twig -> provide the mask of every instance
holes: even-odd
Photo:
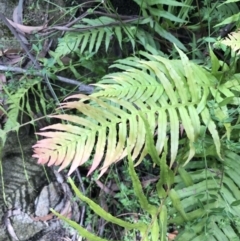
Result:
[[[76,169],[76,173],[79,181],[80,183],[81,190],[84,195],[86,195],[86,191],[81,175],[78,169]],[[80,225],[81,226],[83,226],[83,224],[85,216],[86,208],[84,204],[81,209]]]
[[[92,26],[88,26],[80,28],[76,27],[75,28],[66,26],[55,26],[47,28],[46,28],[42,30],[41,31],[46,34],[49,30],[51,33],[51,30],[67,31],[82,32],[87,31],[93,29],[99,28],[100,27],[104,27],[119,26],[120,22],[118,21],[116,21],[111,23],[105,24]],[[130,23],[134,21],[139,20],[139,18],[140,17],[132,19],[124,20],[120,23]]]
[[[82,14],[77,18],[70,22],[65,25],[66,27],[70,27],[74,25],[74,24],[88,15],[90,14],[87,12],[86,12]]]
[[[60,76],[56,75],[56,79],[62,82],[73,85],[77,86],[79,91],[84,93],[87,94],[92,94],[95,88],[94,87],[89,85],[83,84],[80,82],[76,80],[67,78]],[[27,74],[37,76],[41,76],[43,77],[45,75],[38,70],[27,70],[22,68],[0,65],[0,71],[10,71],[18,73]],[[50,74],[47,75],[50,77]]]
[[[5,212],[3,217],[2,220],[4,227],[6,227],[9,234],[12,238],[14,240],[19,241],[18,237],[17,236],[10,220],[11,219],[9,218],[14,216],[23,214],[20,209],[11,209],[6,212]]]
[[[142,19],[144,18],[139,16],[133,15],[134,16],[121,15],[113,13],[114,14],[110,13],[104,13],[100,11],[95,11],[91,14],[102,15],[114,18],[115,19],[128,20],[132,20],[137,18],[141,20]]]
[[[127,20],[131,20],[132,21],[138,19],[144,19],[138,16],[128,16],[112,14],[101,12],[100,11],[88,12],[87,11],[85,12],[78,17],[73,20],[70,22],[63,26],[62,27],[68,27],[68,28],[74,25],[75,23],[89,15],[94,15],[94,14],[98,15],[111,17],[115,19]],[[55,27],[61,27],[61,26],[56,25],[51,28],[52,27],[45,29],[47,30],[51,29]]]

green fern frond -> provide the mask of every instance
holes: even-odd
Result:
[[[61,39],[55,52],[56,53],[55,57],[61,57],[75,51],[82,53],[86,51],[90,54],[94,54],[98,52],[101,46],[105,43],[105,51],[107,52],[110,45],[111,39],[116,38],[122,50],[123,39],[130,42],[133,50],[135,50],[136,45],[136,41],[147,48],[159,49],[159,44],[156,40],[153,35],[149,34],[149,31],[142,27],[148,25],[152,32],[154,32],[171,43],[175,43],[178,47],[186,51],[185,46],[172,34],[166,29],[159,24],[159,19],[162,18],[174,23],[179,23],[183,24],[187,21],[167,11],[163,10],[163,4],[160,0],[158,4],[160,9],[148,7],[149,2],[146,6],[148,11],[144,8],[145,4],[138,3],[142,8],[144,19],[139,18],[137,21],[131,21],[131,24],[108,17],[104,16],[94,19],[83,18],[80,24],[73,26],[79,31],[73,32],[69,32]],[[180,3],[181,8],[187,8],[188,6]],[[169,6],[172,6],[171,2],[169,2]]]
[[[8,92],[6,88],[5,91],[7,94],[7,103],[8,107],[7,114],[7,121],[4,126],[4,130],[7,131],[18,128],[19,126],[18,120],[19,116],[19,113],[22,113],[27,112],[29,116],[33,113],[32,108],[35,108],[38,112],[40,108],[46,114],[46,108],[41,87],[40,80],[37,79],[33,80],[31,78],[31,81],[23,83],[22,83],[21,87],[18,88],[16,92]],[[34,103],[30,99],[30,91],[34,98],[36,94],[41,95],[41,99],[40,103],[41,107],[39,107],[38,100],[39,98],[35,99],[34,104],[35,102],[35,106],[30,106],[29,102],[30,103]],[[26,112],[25,110],[26,107]]]
[[[216,25],[215,26],[215,27],[219,27],[220,26],[229,24],[234,23],[239,21],[240,14],[238,11],[237,13],[233,15],[228,17],[225,19],[220,23]],[[235,11],[239,9],[237,6],[238,5],[234,5],[237,7],[235,7]]]
[[[158,210],[156,206],[149,203],[146,196],[145,195],[142,189],[142,186],[137,174],[134,169],[133,161],[130,155],[128,155],[129,165],[129,173],[131,177],[135,194],[138,199],[142,209],[151,214],[153,218],[157,213]]]
[[[82,54],[88,45],[89,47],[89,52],[91,53],[95,51],[96,53],[103,41],[104,36],[105,34],[106,46],[106,51],[107,51],[111,37],[113,34],[112,27],[107,28],[101,27],[103,25],[107,23],[112,23],[116,20],[106,17],[101,17],[98,19],[89,19],[83,18],[84,23],[80,25],[76,25],[75,27],[84,31],[80,32],[70,32],[66,34],[65,35],[60,41],[57,48],[56,47],[55,53],[60,57],[66,55],[79,49],[79,45],[80,47],[80,51]],[[86,29],[89,27],[89,30]],[[96,28],[91,28],[91,27],[95,27]]]
[[[145,232],[147,228],[147,225],[140,221],[135,223],[131,223],[115,217],[110,214],[107,212],[101,207],[95,203],[90,199],[82,194],[76,186],[71,178],[68,179],[68,180],[76,195],[79,199],[87,203],[89,206],[94,212],[105,220],[109,222],[111,222],[118,225],[130,230],[131,229],[138,229],[142,232]]]
[[[177,215],[169,220],[170,223],[174,223],[183,227],[182,230],[177,237],[177,240],[204,240],[204,238],[210,240],[238,240],[240,233],[240,227],[235,223],[240,221],[239,217],[240,213],[239,208],[240,193],[239,166],[239,155],[236,154],[230,151],[226,151],[224,159],[224,168],[215,168],[220,165],[216,159],[211,159],[207,160],[208,169],[205,168],[206,162],[202,160],[190,162],[186,169],[191,177],[193,183],[189,186],[185,185],[182,175],[177,175],[175,178],[175,189],[181,203],[182,207],[190,221],[193,222],[191,227],[185,228],[186,222],[182,215]],[[177,208],[173,207],[168,210],[170,215],[176,212]]]
[[[103,16],[96,19],[90,19],[84,18],[81,25],[75,25],[75,28],[83,30],[80,32],[70,32],[65,34],[64,38],[60,39],[58,46],[55,51],[56,56],[60,57],[79,50],[80,50],[81,55],[84,51],[88,50],[89,53],[93,54],[97,52],[104,42],[105,44],[105,51],[107,52],[110,45],[111,39],[115,36],[121,48],[122,48],[123,34],[124,32],[128,37],[131,43],[134,50],[135,46],[135,41],[136,27],[126,24],[122,27],[120,27],[121,23],[116,21],[117,20],[107,17]]]
[[[160,36],[170,42],[173,43],[181,49],[185,51],[187,51],[186,47],[172,34],[167,29],[162,26],[163,25],[158,23],[162,21],[165,22],[170,22],[171,24],[169,25],[178,25],[180,26],[187,22],[187,12],[191,9],[190,7],[190,3],[189,5],[175,1],[164,1],[160,0],[154,1],[149,1],[145,3],[142,2],[144,1],[139,0],[135,0],[136,3],[140,6],[141,6],[142,15],[146,18],[150,18],[155,19],[152,21],[148,23],[149,27]],[[168,10],[163,9],[163,5],[167,5],[168,6]],[[184,10],[184,14],[180,14],[180,13],[183,9]],[[178,9],[175,8],[178,7]]]
[[[80,117],[65,114],[61,115],[51,116],[68,122],[68,124],[56,124],[42,129],[48,132],[38,133],[48,138],[39,141],[35,146],[35,157],[39,159],[39,163],[48,163],[48,165],[61,165],[60,170],[71,164],[70,173],[85,162],[94,154],[93,161],[89,174],[97,168],[103,160],[100,176],[108,169],[109,165],[118,161],[127,155],[127,147],[133,155],[133,160],[140,156],[138,164],[147,152],[146,145],[146,131],[156,134],[156,147],[158,155],[162,153],[166,138],[169,136],[170,156],[170,166],[174,163],[179,149],[179,127],[183,128],[187,138],[188,150],[183,160],[187,164],[195,154],[195,143],[200,133],[201,124],[205,126],[212,136],[217,154],[221,159],[220,148],[220,140],[216,125],[212,118],[211,111],[206,102],[209,97],[217,99],[216,104],[220,101],[215,95],[211,96],[211,91],[215,88],[216,80],[211,74],[189,61],[185,55],[178,49],[182,60],[173,61],[157,56],[148,55],[151,60],[143,60],[136,58],[130,58],[120,61],[116,66],[126,70],[120,73],[115,73],[105,76],[99,85],[103,90],[89,96],[77,95],[67,98],[68,102],[72,98],[81,100],[63,103],[61,108],[68,109],[76,109],[81,113]],[[147,130],[141,117],[145,116],[150,130]],[[49,132],[51,128],[55,132]]]
[[[221,43],[229,47],[235,52],[238,54],[239,54],[240,44],[240,31],[236,31],[238,32],[233,32],[231,33],[225,38],[224,39],[219,41]],[[238,13],[238,20],[240,16]]]

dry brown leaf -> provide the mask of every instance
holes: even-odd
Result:
[[[12,58],[6,62],[6,65],[13,65],[18,63],[22,63],[22,62],[24,58],[25,57],[14,57],[16,58]]]
[[[24,52],[19,49],[9,48],[11,49],[0,50],[0,57],[7,56],[5,57],[11,58],[11,56],[18,55]]]
[[[71,219],[72,213],[72,209],[70,200],[68,200],[65,204],[63,208],[60,213],[62,215],[66,217],[67,218]]]
[[[22,13],[22,6],[19,5],[14,9],[13,14],[13,22],[17,24],[22,24],[22,18],[23,20]],[[16,30],[17,30],[19,34],[18,34],[21,39],[22,40],[24,44],[29,44],[28,40],[27,39],[24,35],[25,33],[20,30],[21,29],[16,28]]]
[[[4,55],[10,58],[12,56],[18,55],[24,52],[19,49],[10,48],[12,49],[7,49],[3,51]]]
[[[19,7],[20,6],[18,6],[14,8],[13,15],[13,22],[20,24],[22,24],[22,12],[20,12]]]
[[[22,55],[23,52],[19,49],[17,49],[11,48],[13,49],[8,49],[1,51],[0,52],[0,57],[6,57],[6,60],[4,61],[5,65],[13,65],[17,63],[22,63],[24,57]]]
[[[46,24],[41,26],[28,26],[16,23],[11,20],[7,19],[8,22],[16,29],[22,32],[23,33],[32,34],[32,33],[40,31],[46,28]]]
[[[176,231],[172,232],[174,233],[169,233],[168,236],[168,240],[171,241],[175,240],[175,239],[177,236],[178,232]]]
[[[53,213],[46,215],[42,217],[37,217],[39,216],[35,217],[31,216],[32,220],[37,221],[47,221],[53,219],[54,215]]]
[[[114,192],[100,181],[98,180],[95,181],[95,182],[101,189],[101,190],[110,195],[114,197],[116,194],[115,192]]]

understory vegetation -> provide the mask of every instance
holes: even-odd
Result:
[[[79,20],[72,26],[64,29],[64,34],[59,37],[55,48],[51,49],[45,57],[38,59],[42,70],[32,68],[16,82],[11,72],[7,72],[8,84],[2,86],[5,105],[0,108],[5,121],[0,131],[3,144],[8,132],[12,130],[18,131],[21,126],[31,123],[39,139],[33,147],[34,156],[39,163],[59,166],[59,170],[67,171],[70,183],[81,205],[86,205],[86,215],[82,226],[53,211],[58,216],[75,229],[87,240],[120,240],[165,241],[169,240],[186,241],[235,241],[240,240],[240,117],[240,69],[239,60],[240,38],[239,30],[240,18],[240,1],[147,0],[108,1],[83,2],[79,5],[67,7],[64,11]],[[41,32],[38,32],[39,41],[31,46],[37,55],[42,51]],[[76,171],[80,171],[85,189],[80,190]],[[67,80],[74,80],[75,85],[60,82],[58,76],[65,76]]]

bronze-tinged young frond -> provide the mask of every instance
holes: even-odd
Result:
[[[80,114],[76,116],[67,114],[50,116],[64,121],[66,124],[56,124],[43,128],[43,132],[37,133],[47,138],[37,142],[34,147],[35,157],[42,163],[48,163],[48,165],[60,165],[60,171],[71,164],[69,174],[73,172],[76,168],[92,158],[93,159],[89,174],[96,170],[103,160],[100,176],[107,170],[110,165],[122,159],[130,152],[134,161],[138,158],[139,164],[148,151],[146,145],[146,129],[142,117],[146,118],[150,130],[155,139],[155,144],[158,155],[161,155],[167,138],[170,149],[170,167],[175,162],[179,147],[180,129],[184,131],[188,141],[188,149],[183,161],[187,164],[195,154],[195,143],[200,133],[201,125],[205,126],[212,136],[217,152],[220,158],[220,141],[217,129],[207,105],[207,101],[211,93],[213,98],[218,98],[214,95],[215,77],[202,68],[189,61],[186,55],[177,48],[182,60],[169,60],[159,56],[142,53],[144,60],[132,57],[118,62],[113,66],[125,71],[106,75],[97,85],[103,89],[89,96],[79,94],[68,98],[68,102],[62,104],[61,108],[68,109],[77,109]],[[225,86],[220,93],[230,94],[224,90]]]
[[[132,113],[128,113],[94,98],[90,98],[98,104],[98,108],[91,106],[80,101],[79,102],[75,101],[62,104],[62,108],[70,109],[75,108],[82,112],[87,118],[80,117],[64,114],[50,117],[66,120],[69,124],[56,124],[42,129],[45,130],[53,130],[55,131],[37,133],[48,138],[40,140],[34,147],[34,156],[39,159],[39,163],[43,164],[48,163],[48,165],[61,165],[60,170],[66,167],[71,163],[69,174],[73,172],[77,167],[83,164],[89,159],[91,154],[95,151],[93,160],[93,164],[89,172],[89,174],[97,168],[101,160],[105,159],[101,175],[106,171],[109,165],[124,157],[127,153],[127,151],[123,152],[126,146],[127,138],[129,138],[131,145],[130,150],[137,147],[136,142],[139,130],[134,113],[138,111],[133,106],[126,102],[122,101],[117,102],[120,105],[124,105],[124,108],[128,108],[128,112],[132,111]],[[127,136],[127,130],[128,128],[131,135]],[[85,96],[80,95],[73,98],[84,97]]]

